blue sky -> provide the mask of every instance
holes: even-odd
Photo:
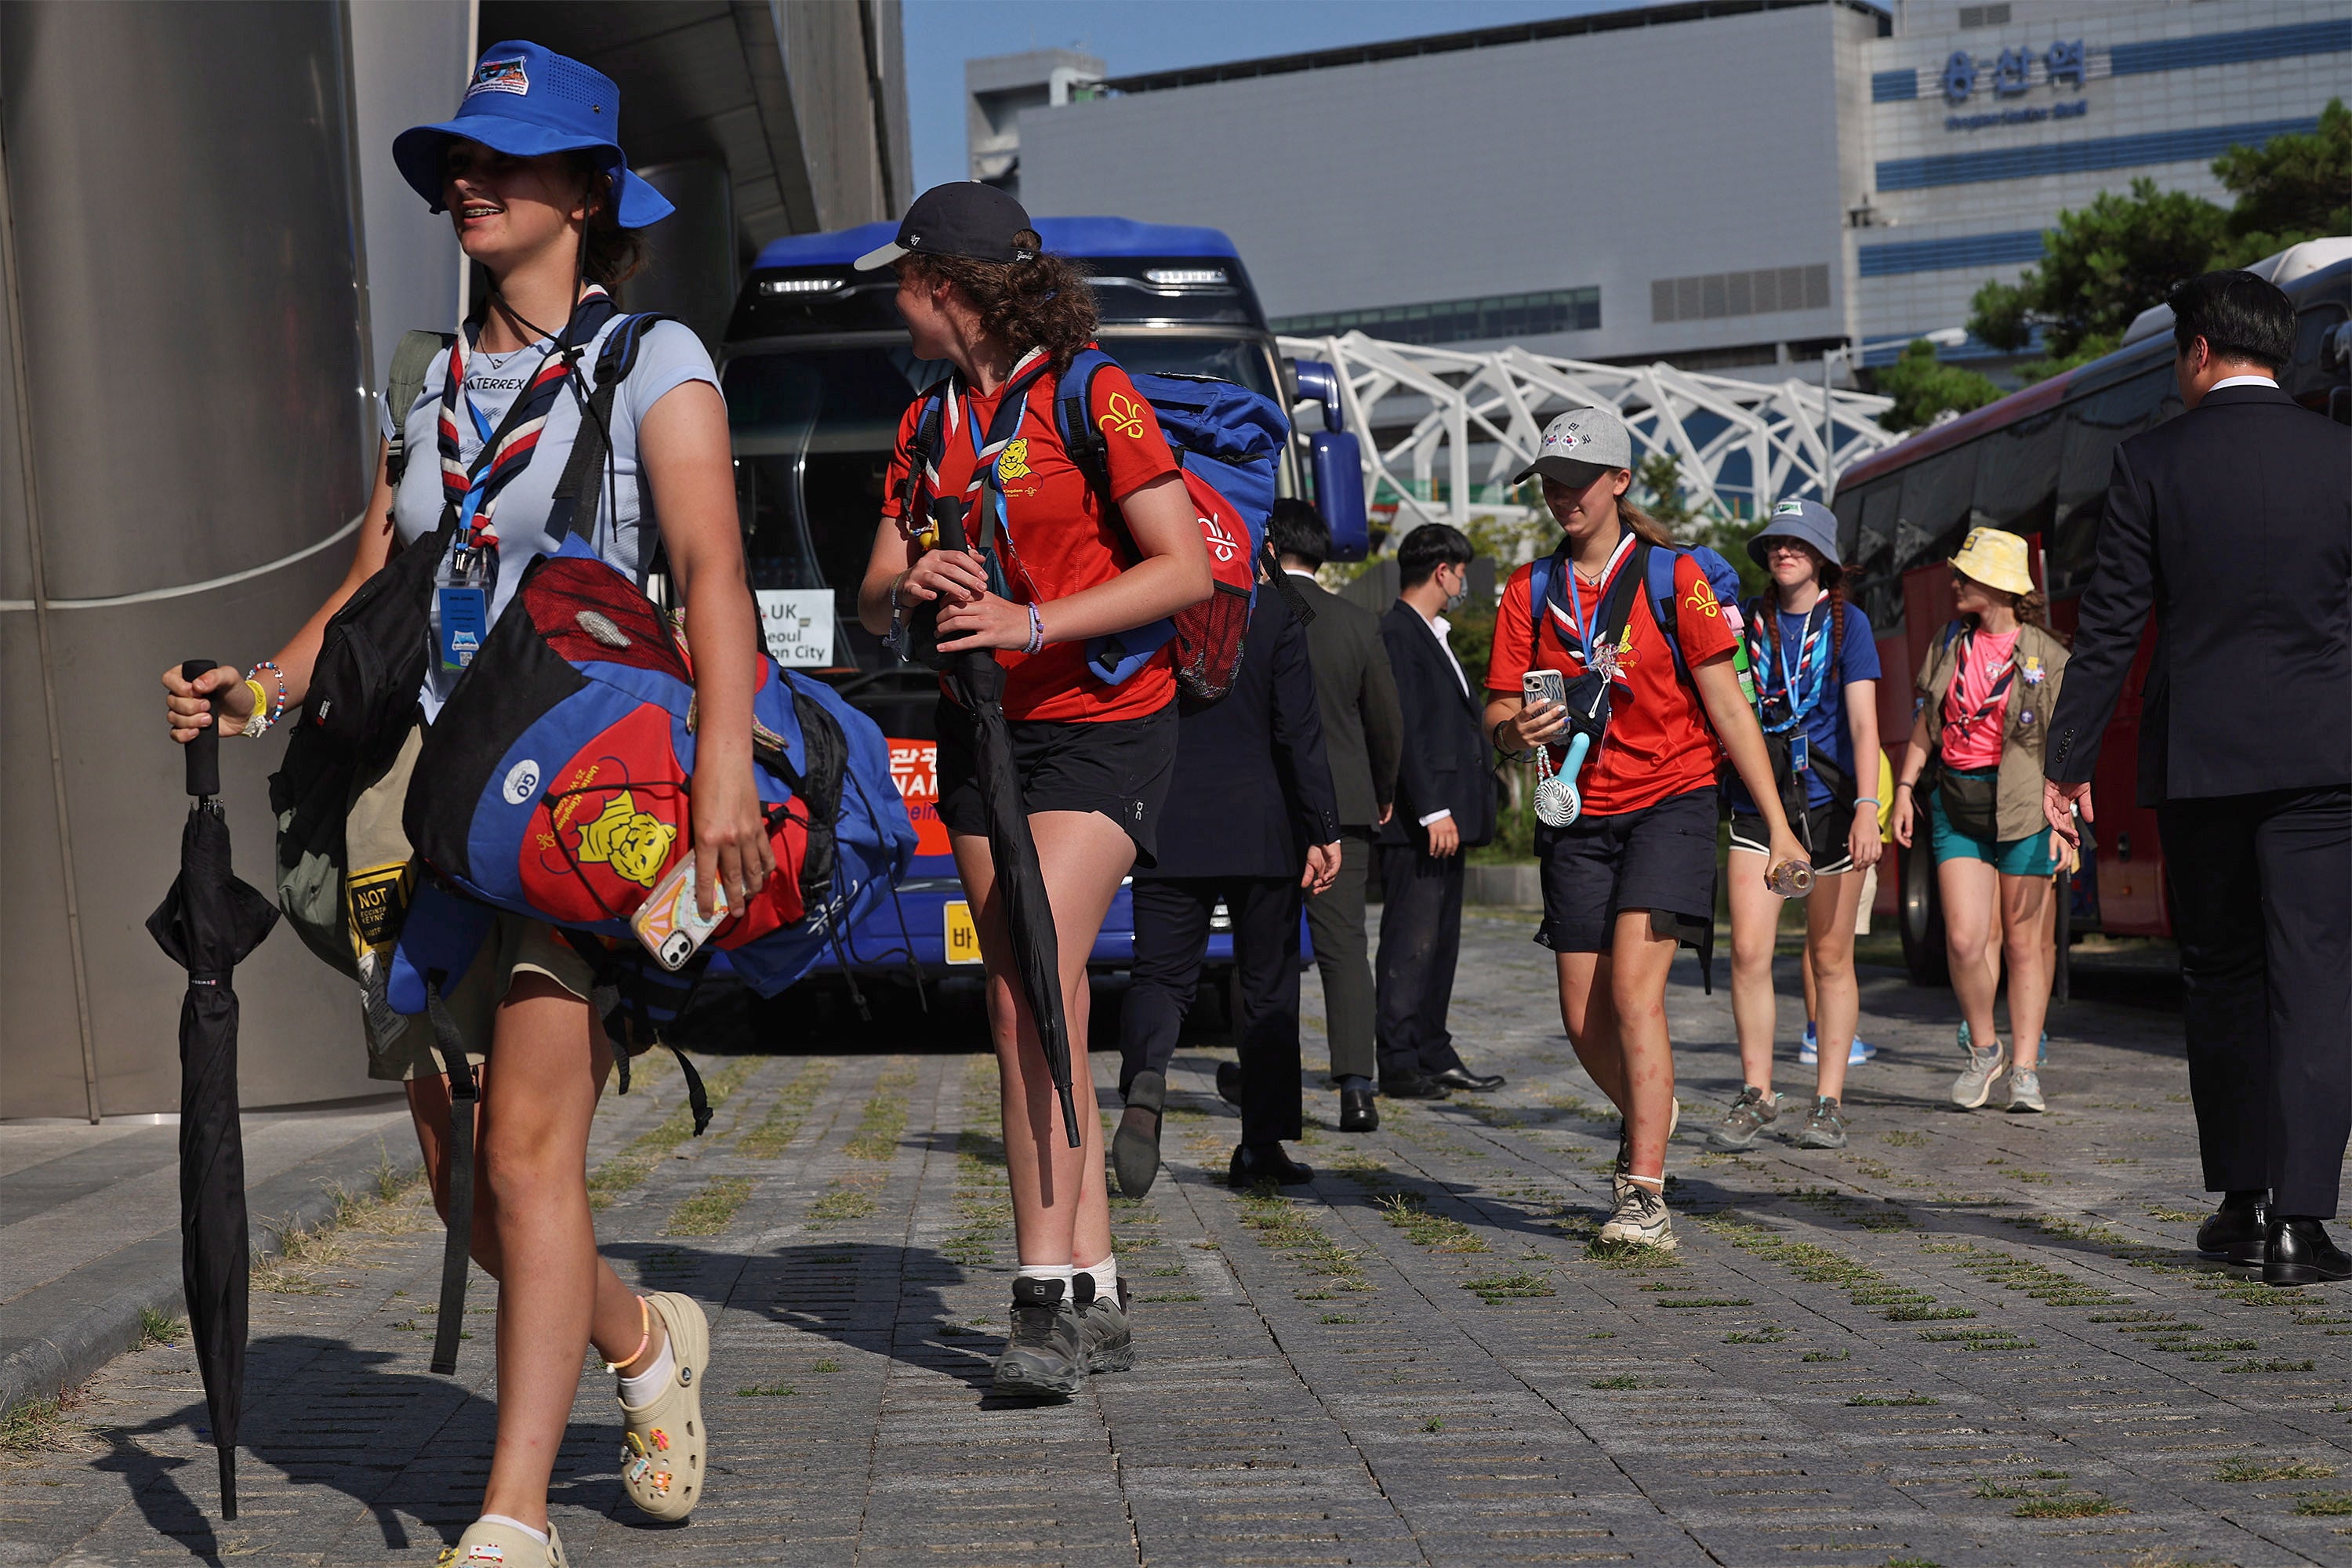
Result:
[[[915,189],[967,177],[962,77],[965,59],[1053,47],[1076,47],[1104,58],[1110,75],[1116,76],[1621,8],[1633,0],[903,0]]]

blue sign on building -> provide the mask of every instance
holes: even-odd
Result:
[[[1991,91],[1998,99],[2021,96],[2029,90],[2035,56],[2025,47],[2004,47],[1990,63],[1977,58],[1965,50],[1955,50],[1947,59],[1938,79],[1945,98],[1953,105],[1964,104],[1974,95],[1980,76],[1990,73]],[[2084,47],[2080,39],[2054,41],[2039,58],[2045,83],[2054,88],[2063,82],[2080,88],[2085,80]]]

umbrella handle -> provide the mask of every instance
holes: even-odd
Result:
[[[217,725],[220,705],[216,693],[208,699],[215,722],[200,729],[184,747],[186,793],[193,797],[215,797],[220,792],[218,759],[219,731]],[[192,682],[215,667],[210,659],[190,659],[184,661],[181,669],[182,679]]]

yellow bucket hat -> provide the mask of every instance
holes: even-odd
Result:
[[[2021,595],[2035,591],[2029,568],[2026,542],[2021,536],[1990,527],[1976,527],[1969,532],[1959,552],[1952,558],[1952,565],[1967,576],[1988,586]]]

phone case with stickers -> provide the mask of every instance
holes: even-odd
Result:
[[[632,918],[632,928],[641,943],[665,969],[674,973],[683,968],[728,915],[723,889],[716,890],[713,914],[707,920],[700,915],[697,900],[693,857],[689,854],[655,889]]]

